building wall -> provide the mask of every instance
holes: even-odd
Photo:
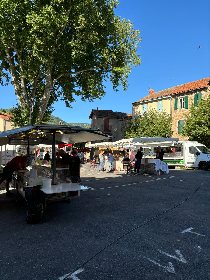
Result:
[[[94,115],[91,121],[91,128],[94,129],[98,129],[102,131],[103,133],[107,133],[112,135],[112,140],[115,141],[122,139],[124,136],[124,132],[127,121],[122,119],[116,119],[110,118],[108,124],[109,123],[108,131],[104,126],[105,122],[107,123],[105,120],[105,118],[95,118],[95,116]]]
[[[178,108],[177,110],[174,109],[175,103],[175,97],[173,97],[172,116],[172,129],[173,133],[172,137],[177,137],[181,139],[179,140],[187,140],[188,138],[188,137],[180,135],[178,132],[178,122],[181,120],[185,120],[187,116],[188,116],[190,112],[190,108],[194,105],[194,95],[199,92],[202,94],[202,99],[204,99],[205,100],[210,93],[210,87],[206,90],[198,91],[188,94],[183,95],[179,95],[179,99],[182,96],[188,96],[188,109],[182,108],[183,109]]]
[[[12,124],[11,123],[9,120],[5,120],[5,118],[3,118],[0,114],[0,132],[7,130],[9,130],[13,128]]]
[[[172,116],[172,130],[173,132],[172,137],[175,137],[180,139],[181,140],[187,140],[188,138],[178,133],[178,122],[186,119],[186,116],[189,114],[191,106],[194,105],[194,96],[197,92],[202,94],[202,99],[206,99],[207,97],[210,93],[210,87],[206,88],[208,89],[200,90],[196,90],[196,91],[185,94],[172,95],[167,98],[162,99],[162,110],[158,110],[158,103],[161,99],[160,98],[152,100],[148,100],[137,102],[133,105],[133,116],[135,116],[140,115],[144,113],[144,107],[146,103],[146,109],[149,110],[153,109],[159,111],[164,111]],[[182,108],[177,108],[175,111],[175,99],[178,98],[178,100],[182,97],[186,97],[184,96],[188,96],[188,109]]]
[[[142,115],[144,112],[144,106],[146,103],[146,109],[147,111],[152,110],[160,111],[161,112],[165,112],[169,114],[171,114],[171,109],[172,103],[171,98],[166,98],[168,99],[157,99],[149,101],[142,102],[133,106],[133,115],[137,116],[138,115]]]

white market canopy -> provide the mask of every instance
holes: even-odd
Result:
[[[70,144],[78,143],[82,143],[94,141],[98,141],[109,140],[108,136],[104,134],[99,130],[95,130],[78,127],[63,125],[53,125],[43,124],[39,125],[30,125],[20,128],[5,131],[0,133],[0,146],[8,144],[13,145],[28,145],[28,155],[29,153],[29,145],[48,144],[52,144],[52,172],[53,170],[52,177],[52,184],[56,183],[55,182],[56,170],[55,145],[55,144],[72,143]]]
[[[177,138],[173,138],[155,137],[136,137],[134,138],[123,139],[113,142],[104,142],[92,144],[95,147],[101,147],[101,148],[107,145],[107,146],[112,147],[131,148],[136,148],[139,146],[148,146],[146,145],[153,146],[157,146],[161,145],[168,146],[172,145],[172,144],[177,142],[180,140]]]
[[[5,131],[0,133],[0,146],[8,144],[13,145],[29,145],[48,144],[52,144],[54,138],[55,144],[69,143],[73,144],[78,143],[107,140],[108,139],[107,135],[103,134],[101,131],[65,125],[53,125],[43,124],[41,125],[30,125],[23,127]]]

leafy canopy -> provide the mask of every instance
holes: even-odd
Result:
[[[132,119],[130,124],[125,133],[126,138],[141,137],[170,137],[172,134],[172,123],[171,116],[164,112],[158,112],[154,110],[150,110],[146,112],[141,116],[138,116]]]
[[[28,123],[36,123],[48,119],[53,109],[53,103],[59,99],[63,100],[69,108],[77,95],[83,100],[92,101],[105,95],[105,81],[111,81],[116,91],[121,85],[125,91],[127,87],[127,79],[132,67],[139,64],[140,60],[137,54],[137,48],[140,41],[139,31],[134,29],[130,21],[115,15],[114,11],[118,4],[118,0],[0,0],[0,82],[3,86],[11,81],[14,87],[18,102],[17,107],[13,112],[16,116],[15,121],[22,125]]]
[[[205,100],[201,100],[197,106],[192,106],[190,109],[190,113],[187,117],[185,123],[184,129],[183,130],[183,134],[189,137],[189,140],[192,140],[197,141],[204,144],[208,147],[210,147],[210,96]]]

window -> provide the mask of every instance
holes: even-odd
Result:
[[[194,154],[195,154],[199,151],[193,146],[192,146],[190,147],[189,148],[189,153]]]
[[[179,99],[179,107],[180,109],[185,108],[185,102],[183,97]]]
[[[142,113],[145,114],[143,113],[147,112],[147,104],[143,104],[142,107]]]
[[[179,120],[178,123],[178,134],[181,134],[183,130],[184,124],[184,120]]]
[[[181,96],[183,97],[175,98],[174,105],[174,110],[181,109],[186,108],[184,109],[188,109],[188,96],[183,96],[185,97]]]
[[[163,109],[163,107],[162,100],[161,100],[159,101],[158,101],[157,105],[157,109],[160,113]]]

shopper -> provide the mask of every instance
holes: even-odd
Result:
[[[141,165],[141,162],[143,155],[142,149],[143,150],[141,146],[140,148],[137,152],[135,156],[136,161],[135,162],[134,172],[139,173]]]
[[[12,181],[12,177],[14,172],[17,171],[26,169],[28,161],[28,157],[26,156],[16,156],[10,161],[9,161],[3,169],[3,172],[0,178],[0,184],[4,181],[6,181],[6,195],[10,195],[11,194],[9,190],[9,186],[11,181]]]
[[[73,183],[81,182],[80,175],[80,164],[81,162],[77,152],[77,150],[72,150],[71,154],[69,158],[69,171],[72,184]]]

